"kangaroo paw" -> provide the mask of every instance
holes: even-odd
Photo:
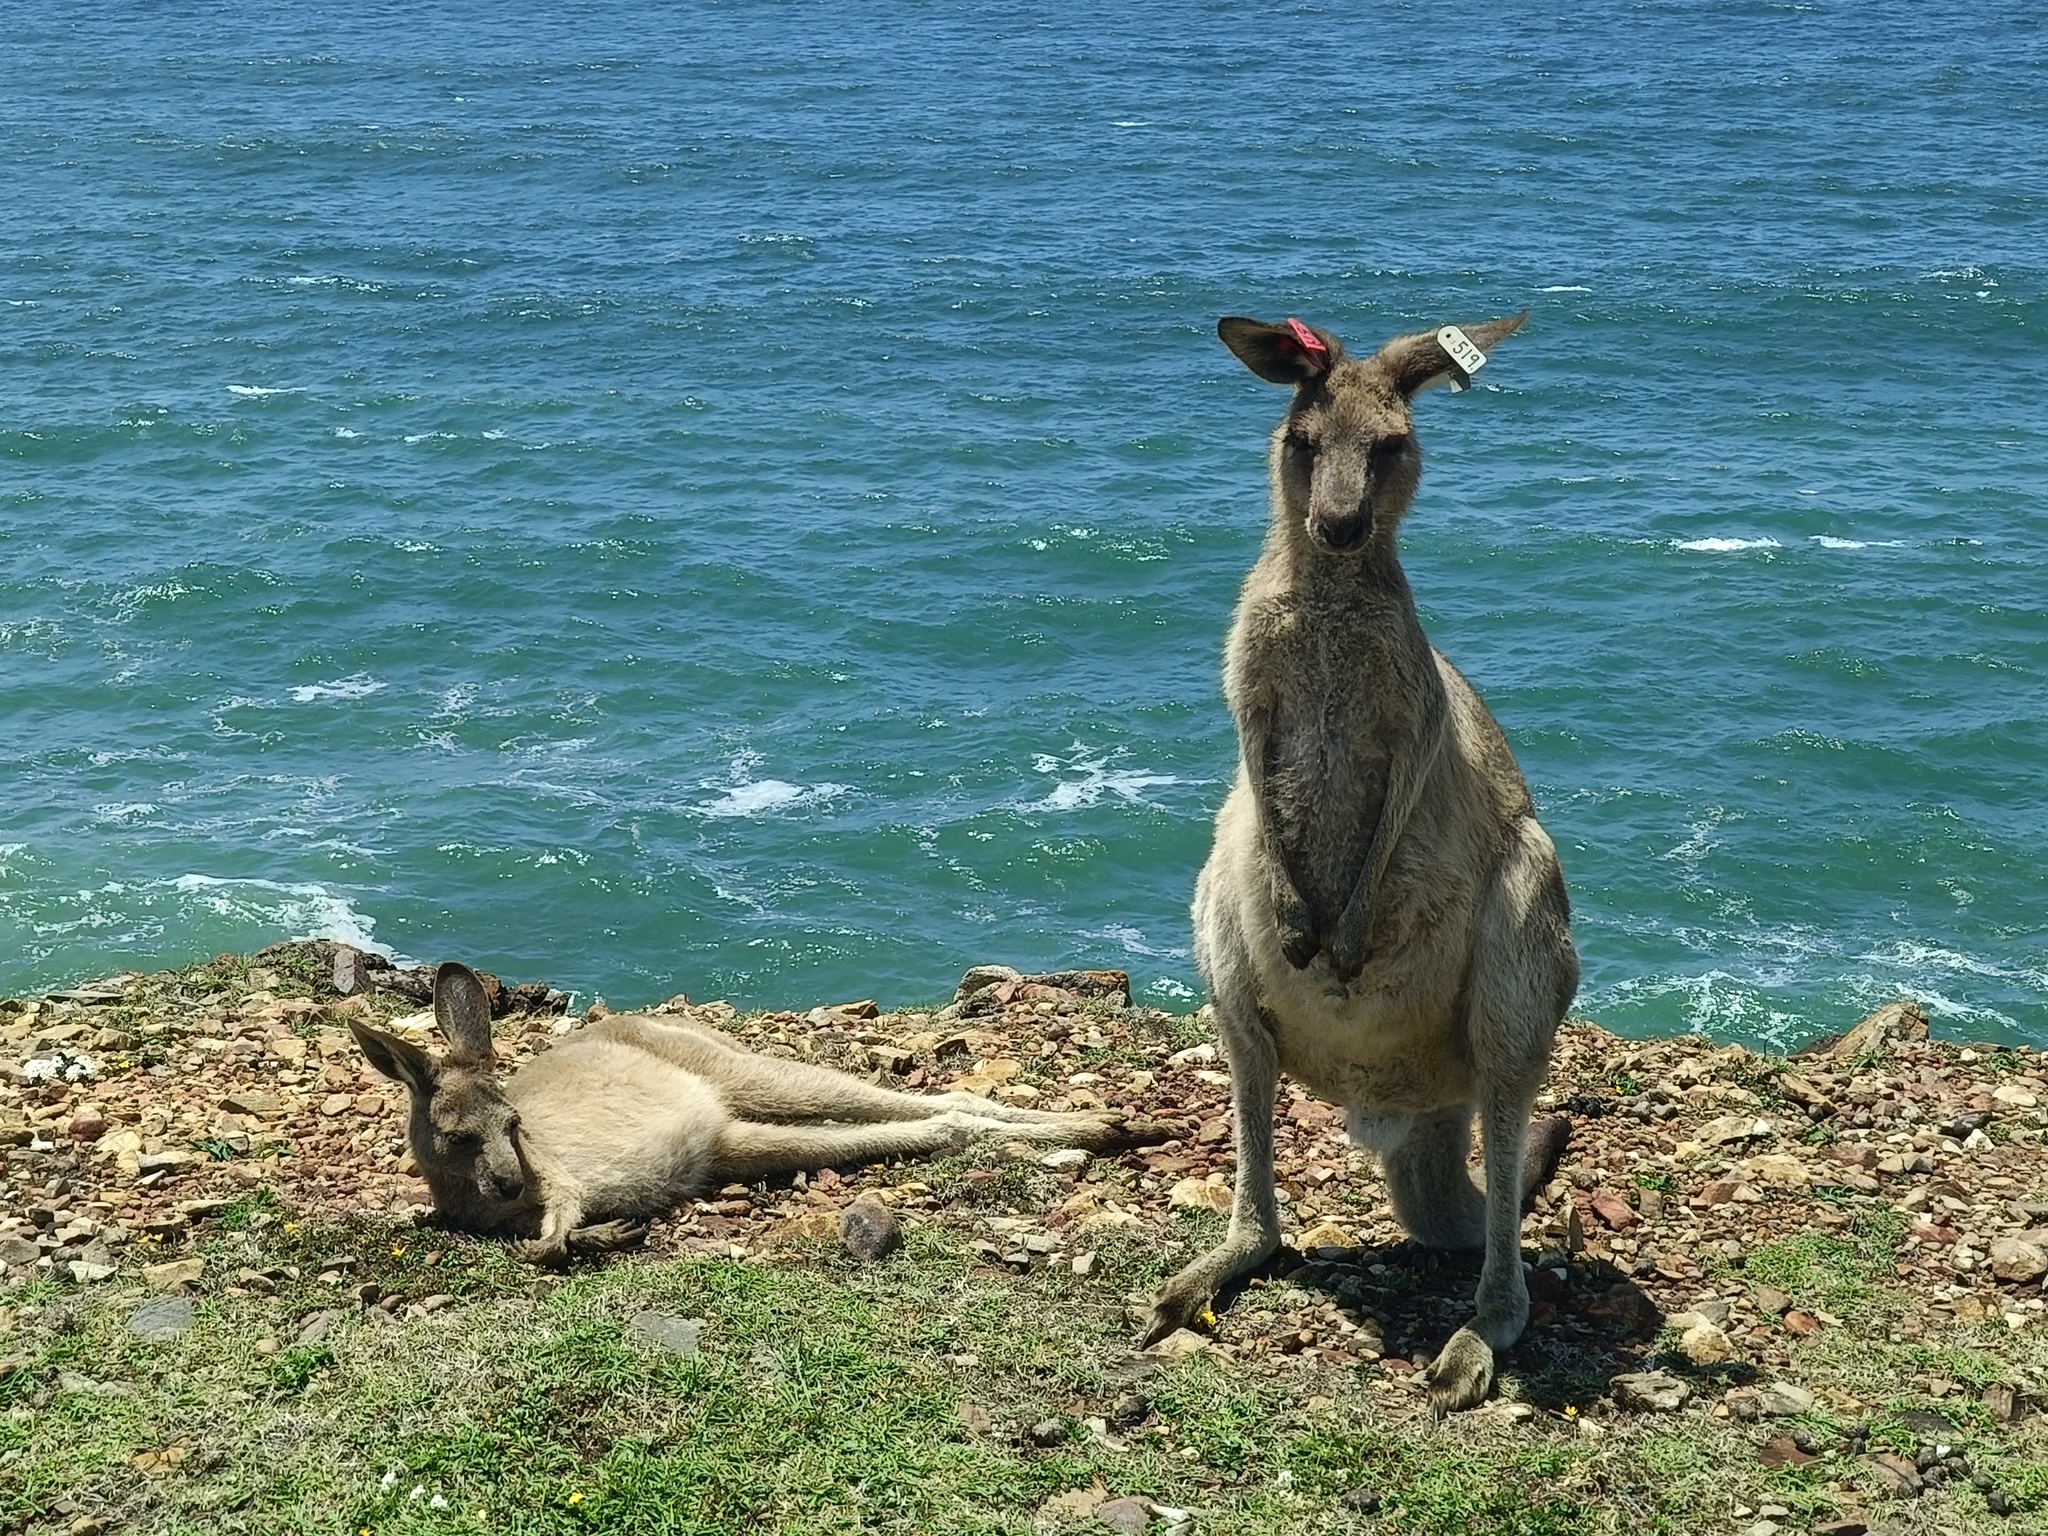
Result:
[[[1314,960],[1321,947],[1319,937],[1306,925],[1305,917],[1301,924],[1293,923],[1283,918],[1280,924],[1281,949],[1284,957],[1295,970],[1304,969]]]
[[[1181,1286],[1177,1279],[1168,1283],[1155,1299],[1140,1342],[1140,1348],[1148,1347],[1180,1329],[1195,1329],[1209,1311],[1211,1298],[1205,1285]]]
[[[568,1244],[563,1240],[530,1239],[515,1241],[509,1245],[514,1258],[538,1268],[559,1268],[566,1265],[569,1255]]]
[[[1432,1412],[1439,1417],[1473,1408],[1486,1399],[1492,1388],[1494,1376],[1494,1355],[1490,1346],[1469,1326],[1455,1333],[1431,1366],[1429,1394]]]
[[[570,1248],[577,1251],[595,1253],[618,1251],[638,1244],[645,1238],[648,1229],[645,1224],[621,1220],[582,1227],[572,1232],[567,1240]]]

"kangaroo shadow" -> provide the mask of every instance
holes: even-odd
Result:
[[[1521,1339],[1502,1357],[1502,1375],[1512,1380],[1515,1397],[1552,1411],[1581,1407],[1606,1397],[1610,1378],[1621,1373],[1657,1369],[1703,1384],[1746,1384],[1757,1372],[1740,1361],[1701,1369],[1681,1355],[1655,1348],[1666,1317],[1654,1298],[1609,1261],[1580,1256],[1563,1269],[1535,1269],[1530,1276],[1531,1319]],[[1379,1324],[1384,1358],[1400,1357],[1425,1367],[1460,1324],[1470,1319],[1483,1254],[1431,1250],[1407,1241],[1337,1251],[1321,1250],[1312,1258],[1284,1248],[1262,1273],[1322,1293],[1359,1318]],[[1235,1296],[1218,1296],[1219,1309]]]

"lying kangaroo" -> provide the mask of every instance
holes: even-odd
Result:
[[[626,1247],[644,1235],[644,1221],[718,1185],[828,1166],[955,1151],[979,1133],[997,1131],[1020,1140],[1101,1150],[1147,1140],[1151,1130],[1108,1113],[1052,1113],[1011,1107],[961,1092],[921,1096],[891,1091],[838,1071],[754,1055],[713,1027],[677,1018],[617,1014],[573,1034],[525,1065],[501,1088],[495,1080],[489,1004],[483,985],[469,968],[451,961],[439,967],[432,992],[436,1021],[450,1048],[444,1059],[394,1035],[352,1021],[351,1030],[374,1067],[410,1090],[408,1139],[439,1213],[461,1228],[520,1237],[516,1251],[533,1263],[560,1263],[569,1253]]]
[[[1553,1170],[1569,1127],[1561,1120],[1536,1127],[1525,1169],[1524,1132],[1556,1029],[1579,976],[1561,871],[1505,739],[1472,687],[1425,639],[1394,541],[1421,474],[1409,402],[1423,387],[1464,373],[1434,333],[1402,337],[1360,360],[1308,326],[1224,318],[1220,339],[1257,376],[1295,389],[1270,451],[1272,528],[1242,592],[1227,647],[1224,682],[1241,740],[1240,772],[1220,814],[1193,904],[1197,963],[1209,988],[1233,1083],[1237,1178],[1229,1230],[1222,1244],[1175,1275],[1155,1298],[1150,1339],[1197,1318],[1220,1287],[1256,1267],[1280,1245],[1271,1126],[1280,1070],[1349,1111],[1350,1135],[1382,1157],[1396,1217],[1424,1245],[1486,1249],[1475,1320],[1454,1335],[1432,1366],[1431,1404],[1441,1413],[1476,1405],[1492,1388],[1494,1354],[1519,1338],[1529,1312],[1518,1239],[1525,1195]],[[1484,1133],[1484,1195],[1466,1172],[1475,1103]],[[1520,327],[1519,316],[1465,330],[1483,352]]]

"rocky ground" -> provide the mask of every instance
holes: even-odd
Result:
[[[1573,1143],[1526,1225],[1534,1313],[1496,1400],[1470,1419],[1574,1443],[1665,1433],[1679,1422],[1771,1473],[1785,1503],[1738,1491],[1699,1528],[1755,1532],[2031,1528],[2048,1506],[2048,1314],[2048,1061],[2028,1049],[1934,1041],[1909,1003],[1791,1060],[1693,1039],[1630,1042],[1578,1021],[1563,1029],[1541,1109],[1571,1119]],[[361,1281],[349,1252],[222,1268],[208,1230],[218,1222],[309,1233],[371,1216],[404,1229],[427,1218],[426,1192],[405,1157],[403,1091],[369,1071],[344,1026],[358,1016],[428,1039],[426,977],[320,942],[153,976],[122,975],[47,998],[0,1003],[0,1288],[0,1399],[31,1416],[62,1387],[40,1316],[66,1293],[140,1281],[171,1326],[201,1297],[286,1299],[317,1278],[334,1302],[274,1320],[273,1350],[346,1308],[403,1321],[453,1304],[433,1283],[438,1250],[401,1285]],[[761,1051],[840,1067],[913,1090],[963,1088],[1046,1109],[1108,1106],[1179,1126],[1176,1139],[1112,1159],[1001,1144],[932,1166],[825,1171],[774,1185],[726,1188],[657,1224],[636,1264],[678,1254],[771,1265],[835,1238],[846,1206],[868,1195],[906,1224],[955,1232],[989,1271],[1087,1289],[1116,1283],[1103,1253],[1146,1251],[1164,1273],[1213,1236],[1231,1174],[1227,1079],[1202,1020],[1131,1007],[1120,972],[1029,978],[990,967],[969,974],[957,999],[933,1011],[882,1013],[871,1002],[757,1015],[679,997],[659,1006],[718,1024]],[[1220,1302],[1213,1335],[1176,1334],[1157,1352],[1280,1383],[1311,1405],[1367,1387],[1387,1414],[1422,1419],[1418,1371],[1468,1312],[1477,1261],[1422,1253],[1401,1241],[1371,1162],[1346,1144],[1338,1112],[1287,1087],[1279,1107],[1278,1156],[1290,1248],[1270,1274]],[[532,985],[498,990],[500,1051],[513,1066],[571,1027],[561,994]],[[1083,1488],[1047,1502],[1040,1520],[1141,1529],[1176,1512]],[[23,1494],[0,1524],[102,1529],[92,1511]],[[1093,1433],[1114,1437],[1145,1422],[1143,1396],[1074,1411]],[[958,1411],[969,1434],[1027,1440],[1035,1429],[967,1396]],[[1382,1496],[1360,1488],[1345,1511],[1371,1518]],[[428,1228],[418,1242],[451,1251],[466,1241]],[[1135,1320],[1142,1289],[1117,1292]]]

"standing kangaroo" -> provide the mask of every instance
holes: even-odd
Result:
[[[1485,1248],[1475,1320],[1454,1335],[1431,1367],[1431,1404],[1440,1414],[1476,1405],[1491,1391],[1495,1353],[1517,1340],[1529,1315],[1519,1238],[1524,1198],[1554,1167],[1569,1127],[1559,1119],[1535,1127],[1525,1170],[1525,1129],[1554,1035],[1579,977],[1561,871],[1504,736],[1471,686],[1426,640],[1394,544],[1421,473],[1409,402],[1426,385],[1464,374],[1433,333],[1401,337],[1361,360],[1310,327],[1226,317],[1217,327],[1223,344],[1259,378],[1295,389],[1270,448],[1272,527],[1242,592],[1227,646],[1223,685],[1240,734],[1240,771],[1221,811],[1193,905],[1197,963],[1209,989],[1233,1084],[1237,1182],[1225,1240],[1174,1276],[1156,1296],[1148,1338],[1188,1325],[1221,1287],[1257,1266],[1280,1246],[1271,1128],[1280,1070],[1347,1110],[1350,1136],[1381,1156],[1396,1216],[1414,1238],[1434,1248]],[[1488,350],[1522,325],[1523,315],[1465,329],[1469,341]],[[1466,1172],[1475,1105],[1484,1135],[1484,1194]]]
[[[559,1264],[571,1252],[624,1248],[644,1236],[644,1221],[718,1185],[829,1166],[956,1151],[979,1133],[995,1131],[1027,1141],[1105,1150],[1159,1137],[1115,1114],[1041,1112],[1012,1107],[962,1092],[922,1096],[890,1091],[839,1071],[754,1055],[713,1027],[674,1018],[616,1014],[575,1033],[523,1066],[501,1089],[495,1080],[489,999],[474,971],[453,961],[439,966],[433,988],[434,1017],[450,1048],[444,1059],[394,1035],[352,1022],[353,1035],[374,1067],[410,1090],[409,1143],[439,1213],[460,1228],[519,1237],[517,1252],[534,1263]]]

